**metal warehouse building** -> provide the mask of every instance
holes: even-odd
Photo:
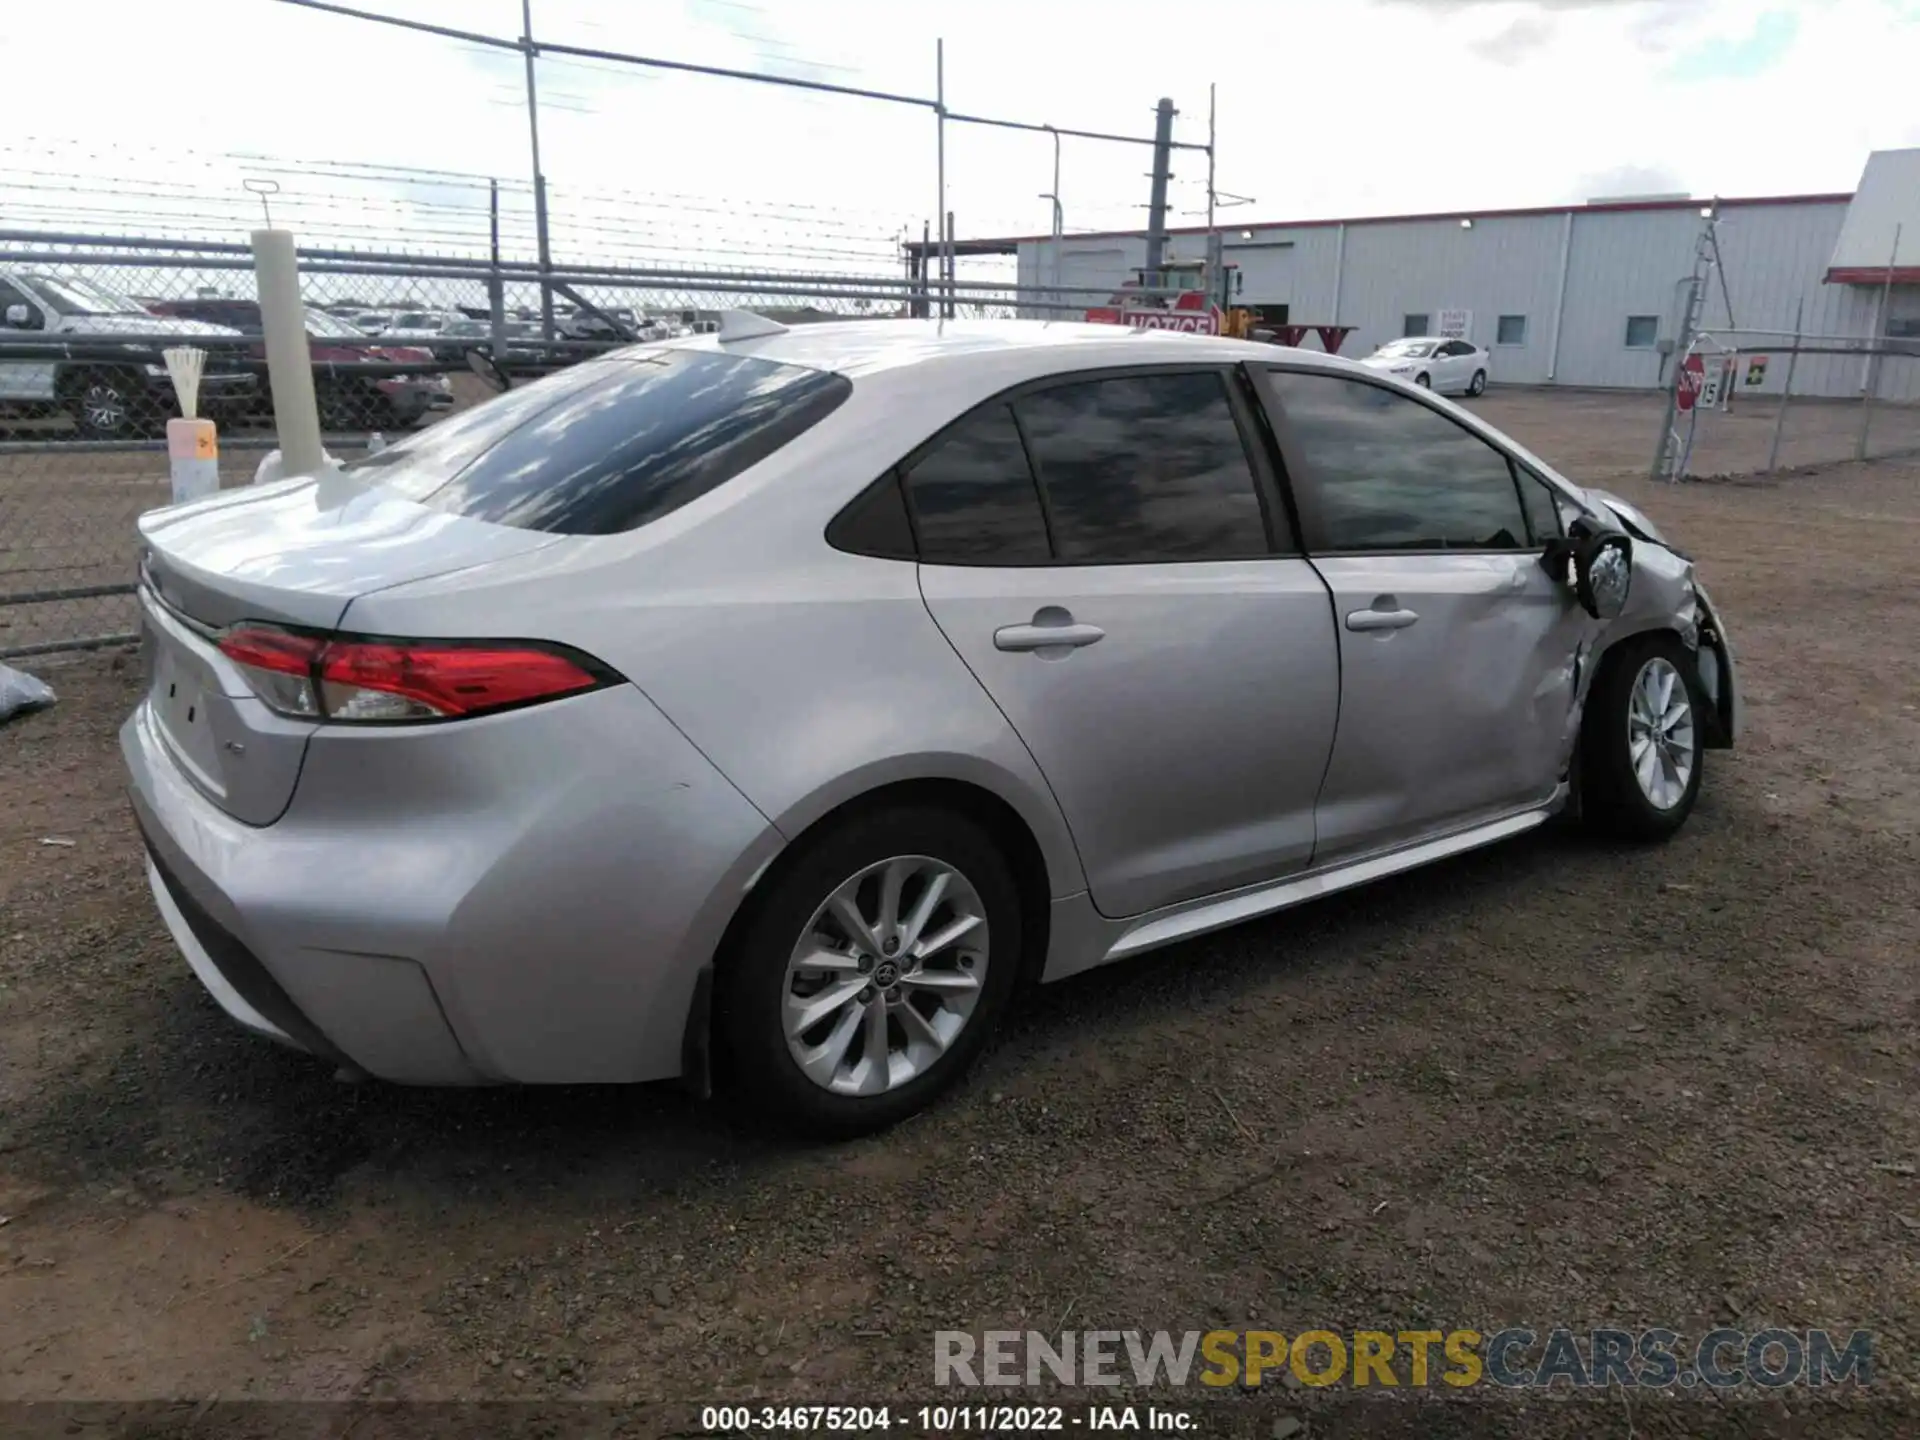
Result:
[[[1666,377],[1708,204],[1700,199],[1658,197],[1599,201],[1567,208],[1519,209],[1241,225],[1223,231],[1224,257],[1240,273],[1232,303],[1258,310],[1271,323],[1357,326],[1340,353],[1362,356],[1389,339],[1411,334],[1463,333],[1492,350],[1495,383],[1655,389]],[[1717,227],[1720,273],[1709,277],[1701,326],[1711,334],[1738,326],[1750,347],[1760,331],[1777,331],[1783,347],[1797,320],[1807,336],[1920,336],[1920,149],[1875,152],[1856,193],[1721,200]],[[1000,243],[1017,253],[1021,285],[1117,287],[1146,262],[1145,231],[1024,238]],[[1857,396],[1865,373],[1858,356],[1806,355],[1799,360],[1796,394]],[[1168,231],[1168,261],[1203,261],[1208,235],[1197,228]],[[1888,400],[1920,401],[1920,365],[1901,366],[1881,393]],[[1762,390],[1779,390],[1784,366],[1770,366]]]

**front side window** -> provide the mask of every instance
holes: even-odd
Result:
[[[1653,348],[1657,342],[1659,318],[1651,314],[1627,317],[1624,342],[1627,348]]]
[[[612,534],[636,529],[703,495],[788,444],[844,403],[852,384],[841,375],[742,356],[664,349],[576,365],[460,413],[344,468],[433,508],[485,521],[556,534]]]
[[[1528,545],[1529,530],[1509,464],[1504,454],[1433,408],[1385,388],[1338,376],[1277,371],[1269,372],[1306,474],[1293,476],[1297,490],[1305,490],[1302,506],[1309,550],[1350,552],[1515,549]]]
[[[1044,493],[1057,559],[1080,563],[1178,562],[1242,558],[1269,554],[1265,520],[1255,480],[1222,373],[1208,370],[1105,378],[1059,385],[1018,398],[1013,405]]]
[[[1559,496],[1545,481],[1524,468],[1515,466],[1519,487],[1531,537],[1535,544],[1542,544],[1550,538],[1564,535],[1565,528],[1561,518]]]
[[[1015,564],[1049,560],[1051,552],[1040,500],[1011,408],[1001,403],[976,412],[961,421],[906,471],[907,487],[918,532],[922,558],[930,563]]]

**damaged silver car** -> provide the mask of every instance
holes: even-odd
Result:
[[[1733,653],[1692,563],[1631,505],[1579,486],[1448,400],[1334,357],[1252,343],[1090,325],[889,321],[795,327],[733,314],[717,333],[619,351],[498,396],[333,474],[228,493],[142,519],[150,691],[122,735],[159,911],[208,991],[247,1027],[358,1072],[414,1083],[689,1081],[824,1131],[868,1130],[918,1109],[965,1070],[1014,992],[1527,831],[1569,806],[1614,836],[1659,841],[1681,827],[1700,792],[1706,751],[1733,745],[1741,724]]]

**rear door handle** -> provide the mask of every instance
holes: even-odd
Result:
[[[1345,622],[1348,630],[1360,632],[1397,630],[1406,628],[1416,623],[1419,618],[1417,612],[1406,609],[1381,610],[1366,609],[1349,612]]]
[[[1061,607],[1047,606],[1036,612],[1031,623],[1005,626],[994,631],[994,646],[1001,651],[1022,652],[1079,648],[1093,644],[1104,638],[1105,631],[1096,625],[1074,622],[1070,613]]]

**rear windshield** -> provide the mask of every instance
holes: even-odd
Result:
[[[736,355],[672,349],[629,353],[578,364],[452,416],[346,468],[440,511],[541,532],[584,535],[620,533],[638,528],[701,496],[786,445],[842,404],[852,385],[840,375]]]

